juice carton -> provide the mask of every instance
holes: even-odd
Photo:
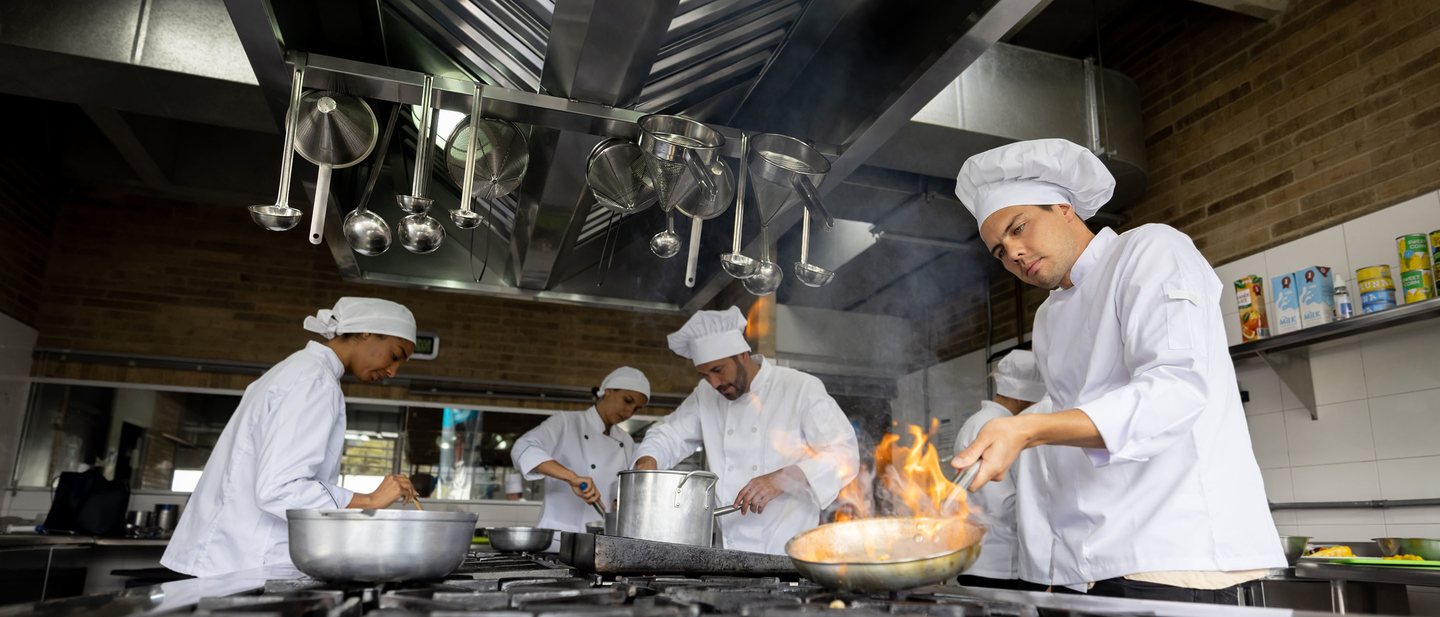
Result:
[[[1234,282],[1241,323],[1242,341],[1247,342],[1268,337],[1270,333],[1266,318],[1262,279],[1255,275],[1249,275]]]

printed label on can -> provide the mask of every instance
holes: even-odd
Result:
[[[1361,304],[1361,312],[1368,314],[1395,307],[1395,294],[1394,290],[1387,289],[1373,291],[1361,294],[1360,298]]]
[[[1397,238],[1397,247],[1400,260],[1400,269],[1402,273],[1421,269],[1430,270],[1431,264],[1430,246],[1425,234],[1409,234]]]
[[[1403,272],[1401,276],[1404,293],[1405,303],[1409,304],[1434,297],[1433,272],[1428,268]]]

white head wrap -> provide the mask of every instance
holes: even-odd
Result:
[[[613,371],[602,381],[601,390],[618,389],[634,391],[643,394],[648,400],[651,395],[650,384],[644,373],[637,369],[626,366]]]
[[[999,361],[994,373],[997,394],[1023,401],[1036,402],[1045,396],[1046,388],[1036,362],[1034,354],[1027,350],[1014,350]]]
[[[523,493],[522,476],[520,473],[513,473],[505,477],[505,492],[508,494]]]
[[[744,336],[747,321],[739,308],[733,306],[725,311],[700,311],[691,317],[681,329],[667,337],[670,349],[679,355],[692,360],[696,366],[727,357],[750,352],[750,347]]]
[[[1064,139],[1042,139],[1013,143],[972,156],[963,165],[957,177],[956,195],[980,224],[997,211],[1010,206],[1069,204],[1082,220],[1090,218],[1111,198],[1116,184],[1113,176],[1099,159],[1087,149]]]
[[[411,311],[404,306],[391,301],[371,298],[344,297],[337,302],[333,309],[322,309],[314,316],[306,317],[304,324],[305,329],[322,335],[327,339],[333,339],[337,334],[368,333],[395,336],[412,342],[416,341],[416,321]]]

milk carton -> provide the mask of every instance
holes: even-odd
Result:
[[[1317,266],[1304,269],[1295,273],[1295,278],[1298,285],[1300,317],[1301,327],[1306,328],[1335,321],[1336,317],[1334,290],[1334,283],[1330,268]]]
[[[1274,309],[1271,315],[1272,333],[1277,334],[1283,334],[1301,329],[1298,287],[1294,274],[1286,274],[1272,278],[1271,289]]]

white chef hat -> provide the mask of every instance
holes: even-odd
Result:
[[[304,329],[323,335],[326,339],[333,339],[337,334],[368,333],[395,336],[412,342],[416,341],[416,321],[410,310],[403,305],[383,299],[352,297],[344,297],[339,300],[332,309],[322,309],[314,316],[305,317]]]
[[[680,356],[690,359],[698,366],[719,359],[749,352],[750,348],[744,336],[747,321],[739,308],[733,306],[725,311],[700,311],[693,315],[680,330],[667,336],[670,349]]]
[[[1028,350],[1014,350],[1000,360],[994,372],[997,394],[1023,401],[1036,402],[1042,399],[1046,393],[1046,388],[1038,368],[1034,354]]]
[[[650,384],[647,378],[642,371],[628,366],[624,366],[612,371],[602,382],[600,390],[619,389],[628,390],[641,393],[648,399],[651,395]]]
[[[997,211],[1010,206],[1069,204],[1083,221],[1092,216],[1111,198],[1116,184],[1113,176],[1090,150],[1063,139],[1040,139],[1009,144],[970,157],[963,165],[957,177],[956,195],[980,224]]]
[[[522,474],[518,473],[513,473],[505,477],[505,492],[508,494],[523,493]]]

